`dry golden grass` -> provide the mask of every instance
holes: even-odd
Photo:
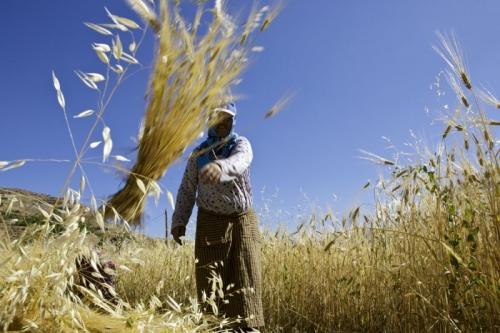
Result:
[[[416,144],[417,161],[404,166],[401,161],[377,160],[382,164],[393,168],[388,181],[382,177],[376,189],[376,210],[372,213],[365,213],[357,207],[347,216],[331,222],[331,217],[313,215],[297,233],[286,232],[264,233],[262,243],[264,282],[263,296],[267,326],[265,331],[304,332],[361,331],[367,332],[448,331],[466,332],[497,331],[500,326],[500,217],[498,202],[500,177],[497,159],[497,148],[493,127],[499,123],[487,117],[485,109],[466,106],[446,119],[444,139],[453,136],[465,139],[457,144],[442,141],[435,153]],[[470,81],[463,81],[463,72],[453,73],[456,81],[467,87],[467,95],[453,83],[451,87],[456,90],[458,103],[464,103],[463,98],[476,101],[478,93],[469,89]],[[481,95],[495,107],[498,100],[487,91]],[[189,259],[190,248],[183,256]]]
[[[202,35],[199,28],[204,9],[200,6],[193,23],[186,22],[179,14],[180,2],[172,5],[167,1],[161,1],[161,21],[151,15],[152,9],[144,10],[146,4],[139,0],[128,0],[143,18],[159,35],[156,59],[148,90],[148,105],[143,122],[142,136],[139,141],[137,159],[131,170],[124,187],[106,203],[116,211],[107,210],[105,216],[112,217],[116,212],[132,225],[140,225],[145,201],[145,194],[154,189],[152,185],[162,177],[168,167],[173,164],[196,139],[206,127],[207,112],[229,97],[231,86],[246,67],[247,54],[251,43],[247,38],[254,28],[250,23],[241,32],[225,12],[223,3],[219,1],[213,10],[213,20]],[[253,11],[247,21],[258,25],[261,19],[256,18],[260,12]],[[272,11],[274,16],[262,23],[261,31],[266,27],[277,12]]]
[[[346,216],[314,213],[294,232],[283,230],[262,232],[263,291],[266,325],[262,332],[397,332],[420,331],[447,332],[495,332],[500,330],[500,172],[497,157],[498,147],[494,127],[500,122],[489,117],[486,109],[477,105],[480,98],[497,108],[499,100],[488,91],[480,92],[471,81],[456,41],[441,34],[442,55],[450,58],[448,80],[463,107],[445,118],[443,140],[435,151],[415,144],[417,160],[405,165],[399,159],[392,161],[369,153],[368,158],[393,169],[374,186],[376,201],[374,212],[366,212],[357,206]],[[37,332],[212,332],[231,323],[232,319],[217,318],[201,311],[201,307],[215,303],[211,297],[202,305],[195,300],[193,244],[188,241],[181,247],[166,241],[124,236],[117,242],[103,244],[104,249],[117,263],[117,292],[121,299],[117,307],[105,302],[96,290],[78,288],[75,261],[82,254],[96,262],[90,251],[96,245],[80,226],[84,212],[79,203],[79,191],[68,191],[77,198],[62,200],[62,208],[44,212],[47,224],[30,230],[18,239],[0,238],[0,325],[5,330],[22,330]],[[149,105],[139,151],[142,157],[159,154],[167,158],[176,158],[189,142],[160,137],[168,152],[158,152],[147,133],[164,134],[165,120],[178,112],[173,106],[183,106],[186,117],[172,120],[186,121],[190,130],[200,130],[204,110],[189,107],[190,92],[180,90],[167,94],[169,88],[155,79],[157,75],[165,75],[163,83],[178,80],[162,67],[174,66],[183,74],[182,62],[188,55],[179,55],[161,66],[157,62],[152,80]],[[144,169],[152,161],[146,161],[130,174],[131,191],[144,193],[169,163]],[[168,44],[183,46],[185,54],[189,54],[189,39],[177,27]],[[132,222],[138,219],[142,208],[138,204],[127,214]],[[161,24],[152,24],[162,32],[165,28],[167,10],[164,4]],[[194,87],[203,86],[200,76],[188,78]],[[211,58],[191,55],[209,67]],[[220,48],[216,56],[225,59],[230,55]],[[63,227],[61,234],[51,233],[57,226]],[[64,107],[63,93],[58,93],[60,104]],[[213,91],[213,102],[221,97]],[[87,295],[81,300],[76,290]],[[208,53],[217,51],[209,46]],[[54,78],[57,91],[61,88]],[[450,144],[451,138],[461,138]]]
[[[148,105],[144,116],[136,163],[130,172],[124,188],[99,208],[93,193],[89,202],[94,215],[90,217],[79,202],[88,181],[82,166],[82,159],[86,149],[97,147],[101,142],[88,143],[91,135],[101,121],[105,110],[116,89],[126,78],[130,67],[140,63],[134,56],[142,40],[135,41],[133,32],[129,48],[130,54],[125,52],[120,32],[141,28],[134,21],[108,13],[113,24],[85,24],[100,34],[111,36],[111,45],[100,43],[92,44],[97,56],[107,67],[106,74],[75,72],[88,88],[100,91],[99,110],[86,110],[74,118],[95,116],[95,121],[81,149],[76,147],[69,124],[64,95],[57,76],[52,74],[59,104],[63,110],[75,154],[76,160],[58,199],[47,207],[39,210],[45,219],[45,224],[29,228],[21,238],[0,240],[0,322],[4,330],[23,328],[27,331],[98,331],[121,330],[135,332],[165,330],[176,332],[194,331],[207,332],[230,324],[233,319],[223,319],[203,314],[197,301],[189,296],[187,287],[176,292],[171,281],[187,278],[188,261],[167,280],[159,268],[176,266],[176,261],[166,261],[161,265],[157,257],[140,259],[141,245],[133,241],[131,247],[120,241],[120,249],[110,249],[118,267],[121,300],[116,307],[105,300],[97,287],[90,285],[89,289],[79,286],[75,260],[84,255],[95,267],[99,260],[92,250],[98,240],[88,236],[84,224],[91,217],[105,233],[105,219],[111,217],[117,222],[118,217],[124,219],[125,226],[139,226],[146,196],[152,192],[158,197],[161,190],[156,182],[166,170],[205,129],[206,112],[222,101],[230,92],[230,86],[245,67],[246,58],[254,39],[242,43],[255,29],[265,30],[278,11],[252,11],[243,30],[239,29],[225,11],[222,1],[217,1],[212,14],[200,7],[194,22],[186,22],[179,14],[180,1],[161,0],[159,16],[147,3],[140,0],[127,1],[159,36],[156,58],[148,90]],[[103,126],[103,164],[110,156],[113,146],[110,127]],[[67,185],[77,167],[83,169],[79,190],[69,189]],[[135,282],[131,268],[148,267],[151,263],[155,268]],[[0,162],[3,171],[24,165],[24,161]],[[212,23],[207,26],[200,25],[204,12],[212,16]],[[109,78],[116,73],[116,87],[108,86]],[[170,295],[189,300],[182,305],[178,304]],[[211,295],[207,300],[208,307],[214,305],[214,299]],[[169,247],[163,247],[166,252],[173,251],[172,259],[176,252]],[[147,282],[154,282],[154,291],[149,289]],[[117,161],[127,160],[120,156],[113,156]],[[128,239],[127,233],[117,235]],[[263,13],[268,13],[263,24]],[[2,217],[3,227],[8,222]]]

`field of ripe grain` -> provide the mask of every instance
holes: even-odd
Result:
[[[461,104],[446,120],[441,141],[435,150],[415,144],[415,160],[407,164],[366,153],[366,158],[391,169],[375,183],[367,186],[374,192],[375,206],[368,211],[359,206],[341,216],[313,211],[296,229],[261,227],[261,252],[263,268],[263,301],[266,326],[259,329],[264,333],[341,332],[500,332],[500,165],[498,161],[498,136],[495,129],[500,123],[489,109],[499,108],[500,102],[491,92],[478,89],[470,77],[456,36],[438,33],[439,44],[436,49],[450,67],[444,74]],[[5,331],[54,332],[229,332],[231,324],[247,318],[227,318],[218,314],[217,302],[231,300],[231,281],[221,281],[214,277],[213,288],[204,300],[196,298],[194,243],[188,239],[182,247],[169,240],[152,239],[131,231],[129,226],[140,226],[146,195],[159,196],[158,180],[205,128],[206,111],[218,100],[245,66],[248,37],[253,30],[264,31],[277,14],[271,10],[254,10],[241,34],[232,35],[234,29],[220,8],[214,8],[214,21],[203,38],[195,34],[200,17],[190,27],[175,13],[170,13],[164,0],[157,17],[141,0],[129,0],[159,37],[157,55],[149,88],[149,102],[138,147],[138,159],[127,175],[124,188],[106,202],[98,204],[92,194],[90,208],[79,202],[89,180],[82,176],[79,189],[63,188],[61,197],[55,199],[20,190],[0,190],[0,327]],[[118,86],[128,68],[110,64],[111,55],[135,65],[133,54],[124,56],[120,38],[112,34],[112,45],[93,44],[97,55],[117,77]],[[114,277],[115,286],[98,284],[82,285],[82,275],[77,264],[83,257],[95,270],[92,276],[99,279],[105,273]],[[79,73],[80,79],[91,89],[105,77],[95,73]],[[95,148],[100,142],[90,143],[90,133],[74,164],[68,180],[77,168],[82,168],[82,157],[88,147]],[[113,145],[108,127],[103,127],[103,160],[109,157]],[[114,27],[135,28],[134,21],[111,15]],[[66,115],[63,89],[54,73],[53,82],[60,105]],[[107,36],[111,25],[86,24],[93,30]],[[22,166],[21,162],[0,162],[3,171]],[[116,269],[98,269],[103,260],[113,259]],[[102,103],[92,131],[100,121],[107,103]],[[103,287],[113,295],[113,302],[103,295]],[[74,118],[92,116],[93,112],[85,111]],[[273,116],[278,109],[273,108],[265,117]],[[96,254],[96,248],[104,251],[102,258]]]

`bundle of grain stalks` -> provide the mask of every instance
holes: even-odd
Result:
[[[129,4],[153,30],[158,37],[156,57],[147,92],[148,101],[138,146],[137,160],[129,173],[124,187],[108,201],[105,217],[110,218],[117,213],[132,226],[140,226],[147,194],[153,191],[160,191],[156,183],[164,174],[167,168],[182,155],[186,148],[194,142],[206,127],[207,112],[226,98],[232,85],[245,68],[248,53],[254,40],[247,37],[254,31],[263,31],[276,15],[277,11],[264,7],[260,10],[254,9],[242,29],[238,29],[231,16],[226,14],[222,0],[215,1],[215,7],[211,12],[213,18],[208,27],[202,27],[200,22],[206,12],[200,4],[193,22],[188,23],[180,14],[180,0],[171,5],[168,0],[162,0],[160,6],[160,17],[156,16],[153,9],[141,0],[126,0]]]

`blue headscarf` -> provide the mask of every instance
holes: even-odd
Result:
[[[221,157],[227,158],[236,144],[238,138],[238,134],[234,133],[234,129],[236,112],[236,107],[234,102],[230,102],[224,107],[215,109],[216,112],[224,112],[232,116],[232,123],[230,131],[228,135],[224,137],[220,137],[217,135],[216,126],[211,126],[208,130],[208,138],[200,146],[200,151],[203,153],[197,157],[198,170],[207,164]],[[219,142],[224,141],[224,144]]]

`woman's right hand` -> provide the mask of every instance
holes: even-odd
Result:
[[[185,236],[186,227],[182,226],[178,226],[173,228],[172,227],[171,233],[173,237],[174,240],[180,245],[182,245],[183,244],[181,239],[179,238]]]

